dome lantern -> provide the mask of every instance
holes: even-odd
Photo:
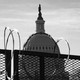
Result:
[[[41,5],[39,3],[38,12],[39,12],[38,17],[36,21],[36,32],[39,33],[44,33],[45,32],[44,27],[45,20],[44,22],[41,11]]]

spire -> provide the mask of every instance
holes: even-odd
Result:
[[[44,25],[45,22],[42,17],[41,9],[41,5],[39,4],[38,10],[39,14],[38,12],[38,17],[36,23],[36,32],[39,33],[44,33],[45,32]]]
[[[38,19],[39,20],[43,20],[41,10],[41,5],[39,3],[38,12],[39,12],[37,20]]]

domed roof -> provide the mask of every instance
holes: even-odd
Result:
[[[56,52],[54,53],[59,53],[59,49],[56,43],[51,36],[45,33],[38,33],[31,35],[27,41],[24,45],[24,49],[28,51],[33,51],[44,52],[52,53]]]
[[[24,44],[23,49],[29,51],[35,51],[42,52],[55,53],[60,53],[59,50],[57,43],[55,42],[51,36],[45,33],[44,25],[45,21],[43,19],[41,11],[41,5],[39,5],[38,10],[39,12],[38,17],[36,23],[36,33],[30,36],[26,43]]]

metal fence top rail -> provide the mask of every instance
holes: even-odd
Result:
[[[0,49],[0,54],[10,54],[11,52],[11,50]]]
[[[53,58],[51,57],[56,58],[63,58],[61,59],[66,58],[69,56],[65,54],[61,54],[51,53],[40,52],[30,51],[18,50],[14,50],[14,54],[16,55],[17,54],[21,54],[34,56],[45,57],[49,57]],[[79,59],[80,61],[80,56],[78,55],[71,55],[70,54],[69,59]]]

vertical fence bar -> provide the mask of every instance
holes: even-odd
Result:
[[[11,51],[9,51],[5,50],[5,54],[6,62],[6,70],[8,77],[11,77]]]
[[[0,70],[1,71],[2,71],[0,75],[0,76],[4,74],[5,73],[4,77],[5,75],[5,80],[9,80],[7,79],[7,75],[9,77],[12,77],[10,76],[11,72],[11,50],[8,50],[0,49],[0,55],[1,53],[4,57],[5,55],[4,59],[1,58],[1,54],[0,56],[1,60],[0,64],[1,62],[0,67],[3,67],[5,66],[5,69],[4,70]],[[4,80],[1,76],[0,79],[1,80],[3,79]],[[1,65],[4,63],[4,65],[2,66]],[[2,61],[3,59],[3,63]],[[5,63],[4,61],[5,59]],[[6,73],[7,73],[7,74],[6,75]]]
[[[18,54],[20,54],[16,51],[12,52],[14,53],[14,79],[12,80],[19,80],[18,75]]]
[[[44,80],[44,56],[40,56],[40,80]]]

